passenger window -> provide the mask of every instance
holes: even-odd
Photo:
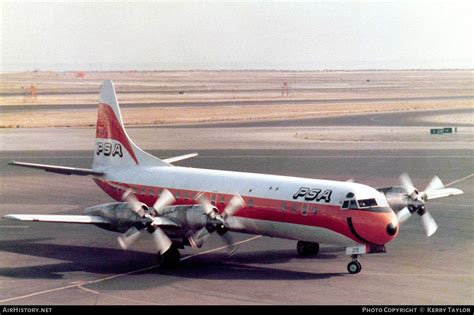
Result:
[[[253,203],[254,203],[253,199],[249,199],[248,202],[248,207],[251,208],[253,207]]]
[[[211,195],[211,203],[214,204],[215,204],[216,200],[216,194],[214,193],[212,194]]]
[[[313,207],[312,210],[312,214],[315,215],[316,215],[318,210],[317,207]]]
[[[149,196],[152,196],[150,197],[154,196],[154,190],[152,187],[149,191]]]
[[[304,216],[308,215],[307,214],[308,204],[303,204],[301,208],[301,214]]]
[[[184,199],[187,200],[188,200],[189,196],[188,192],[186,190],[184,193]]]
[[[141,191],[141,195],[145,195],[145,187],[142,187]]]
[[[225,197],[223,194],[220,198],[221,205],[222,204],[226,203],[225,202]]]
[[[292,212],[295,213],[297,212],[297,208],[296,204],[292,204],[291,209]]]
[[[286,204],[287,203],[282,203],[281,206],[281,210],[285,211],[287,209]]]
[[[176,191],[175,198],[178,199],[180,198],[180,192],[178,191]]]

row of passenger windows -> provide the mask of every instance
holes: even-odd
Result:
[[[300,204],[292,203],[288,204],[284,202],[282,203],[281,204],[281,209],[282,211],[286,211],[288,210],[292,212],[293,213],[297,213],[299,209],[301,214],[302,215],[306,216],[310,210],[310,214],[314,214],[313,215],[317,214],[318,210],[316,206],[311,206],[310,208],[309,204]]]
[[[134,194],[139,194],[143,196],[148,196],[152,197],[161,195],[162,189],[148,189],[145,187],[140,188],[117,184],[112,184],[112,188],[115,192],[119,192],[124,191],[128,189],[132,190]],[[186,191],[180,191],[176,190],[174,194],[175,199],[194,200],[200,192],[193,192],[193,193]],[[212,193],[210,196],[210,200],[212,204],[216,204],[216,193]],[[226,202],[226,196],[220,194],[219,201],[222,205]],[[253,200],[250,200],[250,206],[253,202]]]
[[[318,209],[314,206],[310,207],[310,204],[290,203],[282,202],[280,207],[282,211],[290,211],[294,213],[300,212],[301,215],[305,216],[309,213],[313,215],[317,213]],[[112,185],[113,189],[117,192],[123,191],[130,188],[135,194],[139,194],[145,196],[147,195],[151,197],[160,195],[163,189],[148,189],[145,187],[138,188],[136,187],[131,187],[124,185],[114,184],[116,185]],[[174,196],[176,199],[193,200],[195,199],[198,193],[196,192],[191,193],[187,191],[182,192],[180,191],[175,191]],[[246,201],[248,209],[254,207],[254,199],[249,197]],[[226,203],[226,198],[227,197],[223,195],[219,195],[218,202],[222,204]],[[210,195],[210,200],[212,204],[216,204],[216,194],[214,193]],[[232,197],[228,197],[229,200]]]

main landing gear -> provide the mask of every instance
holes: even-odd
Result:
[[[157,256],[158,261],[158,265],[166,267],[173,267],[178,265],[180,261],[180,253],[178,249],[175,245],[173,245],[163,254],[158,253]]]
[[[358,260],[358,255],[352,255],[352,261],[347,265],[347,269],[350,274],[356,274],[360,272],[362,268],[362,267],[359,261]]]
[[[310,256],[314,256],[318,254],[319,252],[319,244],[317,243],[306,242],[302,241],[298,241],[297,244],[297,251],[300,256],[305,257]]]

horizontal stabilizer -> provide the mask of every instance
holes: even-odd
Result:
[[[192,154],[188,154],[174,157],[166,159],[164,159],[162,160],[168,163],[172,163],[183,160],[191,158],[198,156],[198,153],[190,153]]]
[[[44,171],[50,172],[68,175],[74,175],[85,176],[89,175],[94,176],[103,176],[105,173],[97,171],[91,169],[77,168],[61,166],[48,165],[31,163],[11,161],[9,164],[10,165],[25,167],[46,170]]]
[[[83,215],[47,215],[25,214],[10,214],[3,217],[8,219],[24,221],[43,222],[69,223],[88,224],[108,224],[108,221],[103,218],[99,216]]]

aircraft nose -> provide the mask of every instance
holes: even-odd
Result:
[[[348,218],[347,216],[347,222],[350,232],[356,239],[362,243],[369,243],[381,245],[393,241],[397,236],[399,232],[399,227],[397,218],[394,212],[374,212],[354,210]]]
[[[393,223],[389,223],[386,228],[387,234],[391,236],[394,236],[397,232],[397,226]]]

